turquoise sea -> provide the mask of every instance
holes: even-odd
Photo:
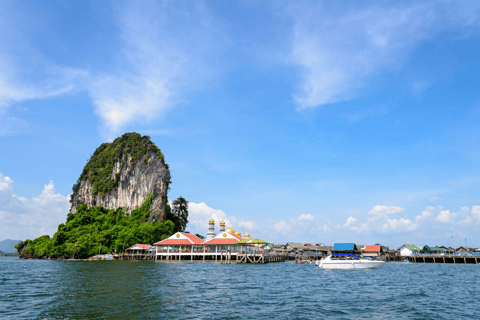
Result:
[[[222,264],[209,262],[188,262],[74,261],[21,260],[16,257],[0,257],[0,319],[321,319],[325,318],[340,319],[480,319],[478,303],[480,296],[480,265],[387,263],[379,269],[365,270],[320,270],[312,264],[274,263],[259,265]]]

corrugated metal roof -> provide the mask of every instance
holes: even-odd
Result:
[[[334,251],[351,251],[356,250],[356,248],[355,243],[334,243],[333,250]]]

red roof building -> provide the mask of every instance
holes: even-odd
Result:
[[[166,239],[158,242],[153,245],[158,246],[183,246],[202,245],[204,241],[198,237],[194,235],[187,233],[178,232]]]
[[[243,240],[241,237],[233,233],[225,232],[221,233],[220,233],[213,238],[202,243],[202,245],[209,246],[214,246],[218,245],[219,246],[234,245],[238,241]]]
[[[365,251],[366,252],[375,252],[380,253],[381,251],[381,245],[367,245],[366,244],[364,252]]]
[[[383,251],[381,247],[381,245],[366,245],[364,250],[362,253],[363,255],[368,256],[380,256]]]
[[[147,250],[151,248],[152,246],[153,245],[145,244],[136,244],[128,248],[126,249],[128,250]]]

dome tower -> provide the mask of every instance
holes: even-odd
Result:
[[[220,230],[219,228],[220,233],[225,232],[225,223],[226,222],[222,221],[220,223]]]
[[[209,221],[209,225],[207,235],[206,241],[207,240],[213,239],[216,236],[214,224],[215,223],[214,219],[210,219]]]

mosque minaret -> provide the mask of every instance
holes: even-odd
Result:
[[[209,221],[209,225],[207,235],[206,241],[207,240],[213,239],[216,236],[214,223],[215,223],[214,219],[210,219]]]
[[[219,232],[221,233],[225,232],[225,222],[223,221],[220,222],[220,227]]]

